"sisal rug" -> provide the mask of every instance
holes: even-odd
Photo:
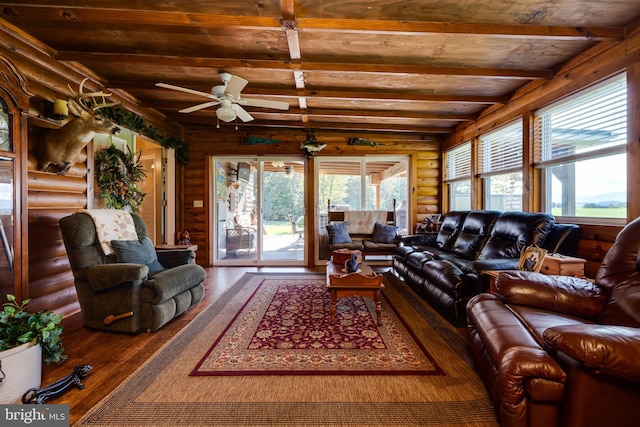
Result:
[[[118,427],[145,426],[236,426],[325,427],[363,426],[498,426],[494,410],[481,380],[474,370],[464,342],[456,330],[438,316],[415,294],[391,275],[385,276],[384,298],[387,304],[382,310],[389,315],[394,307],[411,329],[417,341],[424,344],[433,363],[440,371],[440,375],[353,375],[344,373],[332,375],[240,375],[194,376],[190,374],[211,348],[263,283],[293,278],[299,281],[324,279],[324,275],[273,273],[250,273],[208,307],[110,394],[78,421],[74,426],[109,426]]]
[[[375,304],[371,299],[354,296],[338,299],[334,324],[330,320],[330,298],[324,277],[309,279],[276,278],[263,280],[247,302],[227,326],[191,374],[196,375],[333,375],[337,374],[366,375],[419,375],[442,374],[441,369],[436,365],[423,344],[417,338],[398,310],[383,297],[381,327],[376,324]]]

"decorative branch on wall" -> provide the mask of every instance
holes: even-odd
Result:
[[[134,153],[126,153],[112,145],[104,149],[97,151],[95,155],[95,174],[101,198],[104,202],[106,208],[130,210],[130,211],[137,212],[146,195],[137,188],[137,183],[143,180],[146,176],[139,159],[137,161]]]
[[[361,138],[349,138],[347,142],[348,145],[361,146],[377,146],[386,145],[384,144]]]
[[[140,116],[121,107],[110,107],[99,110],[101,115],[132,131],[147,136],[165,148],[175,149],[175,155],[178,162],[185,165],[188,162],[187,147],[184,141],[176,138],[168,137],[159,133],[158,128],[152,125],[146,123],[144,117]]]

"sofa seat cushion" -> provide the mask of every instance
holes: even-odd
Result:
[[[387,252],[394,251],[396,247],[396,243],[381,243],[370,240],[363,240],[362,243],[365,249],[369,251],[385,251]]]
[[[530,307],[518,305],[506,305],[509,309],[518,319],[523,326],[535,339],[538,344],[546,350],[550,352],[551,348],[547,343],[543,337],[545,330],[558,326],[576,326],[585,324],[586,321],[570,315],[557,312],[548,311]]]
[[[422,268],[423,264],[434,259],[433,257],[422,251],[419,252],[415,252],[411,253],[407,256],[406,260],[406,264],[409,269],[419,272]]]
[[[465,275],[459,267],[446,260],[432,260],[423,264],[421,271],[426,282],[437,288],[451,297],[455,300],[462,296],[469,294],[465,289],[466,281]]]
[[[352,240],[351,242],[345,243],[331,244],[331,250],[345,249],[354,250],[363,250],[364,246],[362,240]]]
[[[410,254],[417,251],[420,251],[420,248],[416,246],[412,246],[407,245],[403,246],[397,246],[395,250],[395,254],[403,259],[407,257]]]
[[[632,381],[640,381],[640,336],[639,328],[608,325],[585,324],[581,325],[560,326],[548,329],[544,335],[545,339],[550,345],[601,374],[610,375],[628,379]]]
[[[151,276],[144,286],[142,293],[142,298],[143,302],[154,304],[160,304],[183,292],[188,290],[198,285],[204,281],[206,276],[205,270],[201,266],[194,264],[188,264],[161,271]]]

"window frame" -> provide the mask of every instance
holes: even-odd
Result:
[[[520,210],[522,211],[525,205],[524,182],[524,164],[523,160],[524,156],[524,117],[522,116],[482,134],[477,138],[478,152],[477,166],[478,170],[477,177],[482,180],[482,205],[484,209],[497,209],[489,204],[490,199],[488,178],[517,173],[521,173],[521,185],[522,191],[520,195]],[[485,146],[485,141],[502,133],[512,133],[519,136],[519,145],[510,153],[511,155],[505,158],[505,167],[496,166],[492,162],[492,157],[487,154],[488,148],[496,148],[493,146]],[[515,131],[519,128],[519,133]]]
[[[616,145],[606,145],[602,148],[585,152],[547,159],[542,159],[541,154],[546,148],[541,147],[542,141],[540,126],[536,122],[542,114],[560,110],[565,105],[570,104],[577,99],[584,97],[586,101],[592,101],[595,97],[589,97],[589,93],[597,91],[619,79],[624,79],[624,86],[628,88],[628,82],[626,78],[626,72],[621,72],[564,98],[556,100],[552,103],[533,111],[532,115],[533,121],[532,143],[534,150],[534,157],[531,166],[539,171],[541,188],[541,210],[551,214],[551,185],[548,175],[550,168],[567,164],[575,164],[582,161],[610,157],[615,155],[624,154],[627,158],[627,143],[628,135]],[[611,217],[598,217],[566,215],[553,215],[561,222],[569,222],[587,224],[612,225],[620,225],[624,226],[627,222],[627,215],[623,218]],[[625,129],[628,133],[628,109],[626,114]],[[625,201],[628,207],[628,187]],[[628,108],[626,99],[623,107]]]
[[[473,146],[470,140],[444,152],[443,182],[447,189],[447,203],[449,210],[453,210],[452,195],[452,190],[454,185],[468,180],[470,189],[469,198],[469,206],[473,206],[473,166],[472,164]],[[460,161],[464,162],[465,160],[468,161],[468,166],[464,165],[460,168],[450,162],[456,163]],[[450,159],[453,155],[453,160]]]

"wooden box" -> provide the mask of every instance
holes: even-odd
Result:
[[[584,277],[584,267],[586,260],[584,259],[556,254],[551,255],[547,254],[544,259],[540,272],[549,275],[560,275],[567,276]]]
[[[331,256],[333,263],[337,265],[344,266],[345,262],[350,259],[354,251],[357,255],[357,259],[358,263],[362,263],[362,254],[360,250],[339,249],[331,252]]]

